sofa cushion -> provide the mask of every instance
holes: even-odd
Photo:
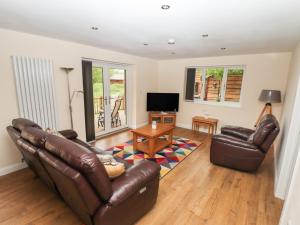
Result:
[[[32,127],[28,126],[30,127],[25,127],[23,128],[21,133],[21,137],[29,142],[33,145],[39,147],[44,147],[47,135],[48,135],[47,133],[40,129],[35,127]]]
[[[219,142],[230,145],[243,148],[256,149],[257,149],[257,146],[256,146],[252,143],[239,138],[234,137],[221,134],[217,135],[213,135],[212,140],[216,142]]]
[[[55,155],[64,161],[72,167],[82,173],[87,179],[94,188],[99,196],[105,201],[109,199],[112,194],[112,188],[111,183],[103,165],[99,160],[96,155],[96,154],[91,152],[87,149],[69,140],[53,135],[49,135],[46,142],[45,147],[48,151]]]
[[[248,140],[250,135],[254,133],[254,130],[246,128],[235,126],[231,126],[227,125],[222,127],[221,128],[221,133],[227,135],[229,135],[235,137],[242,138],[244,140]]]
[[[46,133],[57,136],[64,138],[68,138],[66,137],[56,130],[51,128],[46,128],[45,131]]]
[[[7,131],[14,143],[17,143],[17,141],[21,136],[20,132],[18,130],[11,126],[7,126],[6,129]]]
[[[77,132],[73,130],[69,129],[67,130],[63,130],[58,132],[66,138],[72,140],[77,138],[78,136]]]
[[[93,215],[101,203],[98,197],[92,187],[82,175],[78,170],[75,170],[64,162],[51,154],[45,150],[42,150],[38,153],[44,165],[55,182],[60,193],[67,203],[71,205],[76,205],[75,208],[79,208],[81,212],[82,211],[86,212],[90,215]]]
[[[13,119],[12,122],[12,126],[20,131],[21,131],[26,127],[33,127],[37,128],[42,129],[39,125],[30,120],[23,118],[16,118],[18,119]]]

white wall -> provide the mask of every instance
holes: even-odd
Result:
[[[168,60],[159,61],[159,76],[158,80],[159,86],[159,91],[166,92],[180,92],[180,105],[177,120],[178,126],[191,127],[192,117],[196,115],[200,115],[207,111],[211,116],[219,119],[219,128],[225,124],[237,125],[252,128],[255,123],[258,116],[264,105],[264,103],[258,101],[258,97],[262,89],[272,89],[281,90],[284,95],[287,78],[289,62],[291,53],[272,53],[268,54],[239,55],[231,56],[199,58]],[[215,106],[184,101],[184,90],[185,68],[188,66],[219,66],[222,65],[246,65],[246,72],[244,76],[241,99],[242,99],[241,107],[237,108],[221,106]],[[273,104],[273,110],[278,119],[280,118],[282,104]]]
[[[299,212],[300,206],[300,191],[299,193],[300,187],[300,178],[299,180],[300,174],[300,154],[298,154],[298,155],[293,174],[290,187],[287,196],[282,212],[280,220],[279,225],[296,225],[300,224],[300,216]],[[299,152],[299,148],[298,151],[296,152]]]
[[[297,129],[299,129],[299,126],[296,121],[299,110],[295,106],[297,93],[300,97],[300,86],[299,88],[300,80],[299,81],[300,73],[300,41],[296,48],[293,52],[291,60],[289,72],[288,81],[286,88],[286,96],[283,108],[281,123],[281,134],[280,138],[279,145],[276,152],[276,183],[275,192],[277,197],[284,198],[286,194],[290,180],[293,167],[294,167],[297,151],[295,147],[294,139],[298,139],[297,133]]]
[[[20,160],[20,155],[12,143],[5,129],[10,124],[12,119],[18,117],[18,109],[11,61],[10,56],[15,55],[42,57],[52,59],[54,64],[54,70],[58,111],[59,129],[70,128],[68,104],[67,85],[66,75],[59,69],[66,66],[76,68],[71,73],[71,90],[82,90],[82,74],[81,57],[131,64],[132,75],[132,83],[130,88],[132,92],[132,99],[133,99],[131,120],[133,127],[147,122],[146,106],[146,91],[155,91],[157,87],[157,62],[154,60],[102,49],[70,42],[35,35],[0,29],[0,35],[1,39],[0,46],[0,72],[1,76],[0,89],[0,101],[1,105],[0,116],[0,173],[13,169]],[[83,96],[79,95],[74,100],[73,106],[74,108],[74,127],[82,139],[85,139],[84,107]]]

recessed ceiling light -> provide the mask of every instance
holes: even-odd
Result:
[[[204,38],[207,38],[208,36],[208,34],[202,34],[203,39]]]
[[[148,46],[150,44],[146,43],[143,43],[144,46]]]
[[[170,8],[170,5],[167,5],[165,4],[160,7],[162,8],[160,9],[167,10]]]
[[[175,39],[172,38],[168,40],[168,44],[171,45],[175,44]]]
[[[224,47],[219,48],[222,50],[226,50],[226,48]]]
[[[98,30],[98,27],[94,26],[92,26],[91,29],[94,30]]]

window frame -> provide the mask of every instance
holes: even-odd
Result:
[[[202,85],[201,90],[200,99],[195,99],[194,97],[193,101],[184,99],[186,102],[190,102],[195,103],[206,105],[222,106],[240,108],[242,104],[242,100],[244,85],[244,80],[246,73],[246,65],[211,65],[209,66],[190,66],[186,67],[186,71],[185,75],[187,76],[187,69],[193,68],[197,69],[195,70],[201,69],[202,79]],[[213,101],[203,100],[204,96],[206,81],[206,70],[209,68],[224,68],[224,70],[222,80],[220,93],[221,93],[220,97],[220,101],[216,102],[217,101]],[[239,102],[227,101],[225,101],[226,86],[227,84],[228,70],[230,70],[231,69],[243,69],[243,74],[241,87],[240,98]],[[185,90],[186,88],[186,82],[185,84]]]

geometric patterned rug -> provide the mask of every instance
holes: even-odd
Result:
[[[140,151],[133,150],[132,140],[118,145],[108,149],[105,151],[111,151],[111,155],[117,156],[125,160],[130,164],[135,164],[141,160],[145,159],[150,160],[157,163],[161,168],[160,174],[160,178],[164,177],[165,175],[173,169],[190,154],[200,146],[201,142],[193,141],[183,137],[173,136],[173,140],[172,147],[167,147],[156,153],[154,157],[150,158],[147,154]],[[139,143],[145,139],[139,138],[138,141]],[[160,137],[163,138],[165,137]]]

